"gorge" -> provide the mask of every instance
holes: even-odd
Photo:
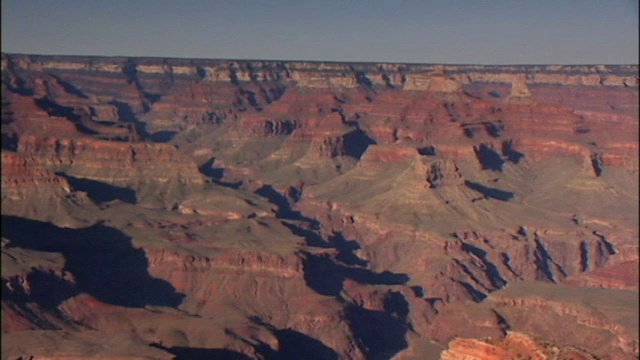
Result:
[[[639,157],[638,65],[551,65],[493,66],[53,56],[2,54],[2,359],[515,359],[522,355],[535,359],[637,359],[640,354],[638,321]]]

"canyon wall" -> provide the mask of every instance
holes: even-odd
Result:
[[[9,358],[194,358],[443,359],[552,358],[638,358],[637,302],[630,299],[638,293],[638,65],[500,66],[352,63],[54,56],[2,54],[2,311],[3,353]]]

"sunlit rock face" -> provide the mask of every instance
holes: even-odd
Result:
[[[522,357],[544,359],[638,358],[638,312],[638,66],[476,66],[40,56],[2,54],[2,313],[3,353],[10,358],[70,358],[157,359],[186,358],[289,359],[513,359]]]

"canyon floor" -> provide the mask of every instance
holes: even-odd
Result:
[[[299,62],[59,56],[2,54],[2,359],[637,359],[639,355],[639,108],[638,66],[496,66]]]

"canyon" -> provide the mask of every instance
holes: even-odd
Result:
[[[639,71],[637,65],[538,65],[496,66],[140,58],[2,54],[2,359],[636,359],[640,356],[639,325]]]

